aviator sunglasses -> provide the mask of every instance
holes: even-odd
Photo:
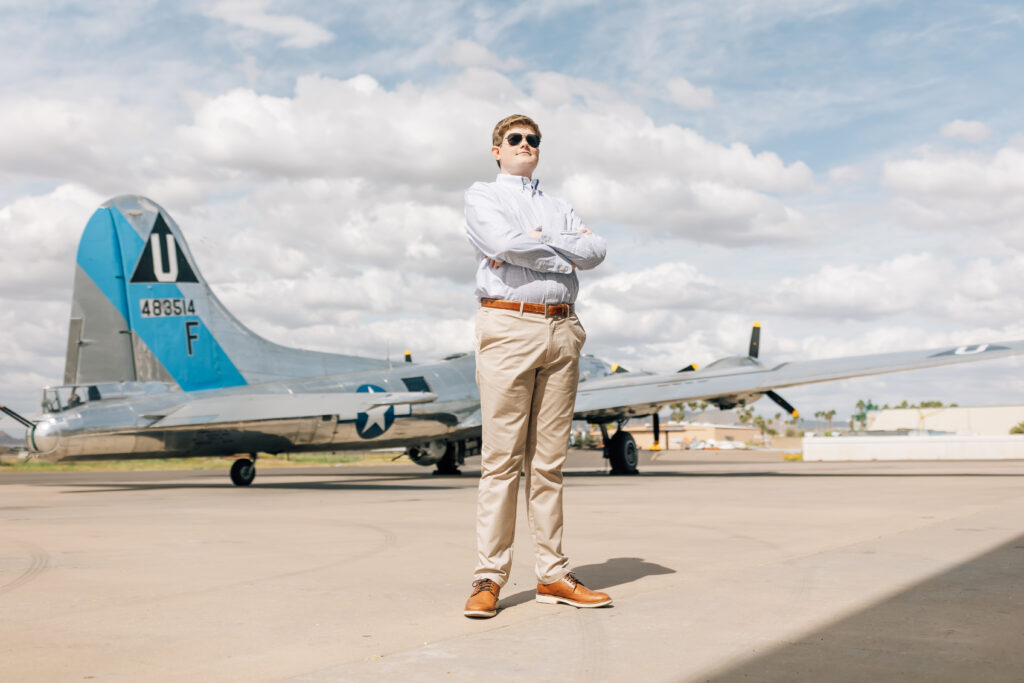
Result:
[[[506,137],[506,140],[510,146],[516,147],[522,142],[524,135],[520,133],[512,133]],[[525,138],[528,145],[533,148],[539,148],[541,140],[539,136],[534,134],[526,134]]]

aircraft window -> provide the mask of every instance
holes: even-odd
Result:
[[[59,396],[57,390],[50,387],[44,388],[43,395],[42,408],[44,412],[49,413],[59,412],[62,408]]]
[[[86,402],[99,401],[106,399],[167,393],[170,389],[167,384],[156,382],[108,382],[95,385],[44,387],[42,407],[45,413],[54,413],[76,407]]]
[[[416,377],[401,378],[405,385],[407,390],[411,392],[430,392],[431,390],[424,377],[420,376]]]

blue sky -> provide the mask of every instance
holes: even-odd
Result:
[[[1024,10],[1014,3],[773,1],[521,4],[465,2],[233,2],[1,2],[0,159],[0,342],[13,351],[0,361],[4,401],[31,412],[41,386],[61,379],[75,244],[92,209],[111,195],[142,192],[171,210],[214,289],[244,322],[279,343],[381,356],[384,348],[412,347],[423,360],[468,348],[473,305],[470,255],[461,232],[461,190],[493,172],[486,142],[494,120],[513,110],[536,115],[546,136],[539,175],[548,191],[568,197],[591,227],[610,238],[609,262],[585,279],[581,306],[590,334],[588,351],[628,366],[662,370],[743,350],[751,321],[765,323],[764,353],[780,360],[1023,338],[1024,140],[1019,120],[1024,52]],[[891,402],[934,398],[962,403],[1021,403],[1016,360],[991,365],[853,381],[786,392],[805,414],[830,407],[846,413],[859,397]]]

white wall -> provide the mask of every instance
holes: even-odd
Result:
[[[887,409],[868,413],[867,429],[871,430],[888,431],[901,429],[932,430],[950,432],[963,435],[972,434],[1007,435],[1012,427],[1024,420],[1024,406],[977,406],[973,407],[902,409]]]
[[[837,437],[808,437],[803,440],[803,461],[955,460],[987,460],[1024,459],[1024,435],[990,436],[952,435],[948,436],[897,436],[889,437],[859,436]]]

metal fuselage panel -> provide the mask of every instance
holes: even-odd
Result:
[[[49,460],[90,460],[108,458],[146,458],[230,455],[240,453],[267,452],[271,453],[368,449],[419,443],[448,431],[446,427],[435,420],[412,417],[402,420],[385,439],[371,441],[360,438],[354,423],[339,423],[334,415],[328,420],[317,418],[230,423],[200,428],[154,429],[143,431],[109,432],[82,432],[66,435],[57,450],[42,457]]]

